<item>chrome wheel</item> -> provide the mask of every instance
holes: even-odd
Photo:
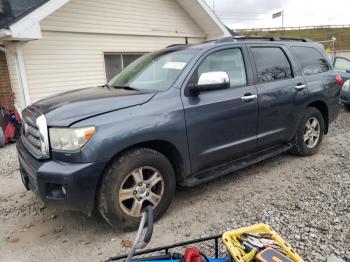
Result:
[[[306,147],[310,148],[310,149],[315,147],[317,144],[320,138],[320,124],[317,118],[316,117],[312,117],[308,119],[305,125],[304,132],[304,142],[306,146]]]
[[[147,166],[143,166],[136,169],[129,173],[123,181],[119,190],[119,203],[121,208],[127,215],[135,217],[140,217],[142,210],[145,206],[150,205],[154,208],[158,206],[163,196],[164,190],[164,181],[163,177],[160,172],[156,169],[152,167]]]

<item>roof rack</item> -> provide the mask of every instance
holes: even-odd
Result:
[[[189,45],[187,44],[173,44],[165,47],[168,48],[178,46]]]
[[[236,41],[258,40],[269,41],[291,41],[308,42],[312,42],[312,40],[305,38],[301,38],[283,37],[277,37],[259,36],[253,37],[239,36],[236,36],[232,37],[228,37],[219,39],[214,42],[219,43]]]

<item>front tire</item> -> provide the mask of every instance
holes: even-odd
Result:
[[[314,154],[318,152],[320,146],[323,139],[324,133],[324,119],[321,113],[318,109],[313,107],[310,107],[305,110],[302,118],[300,122],[293,141],[293,147],[291,151],[294,154],[302,156],[309,156]]]
[[[141,218],[142,210],[148,205],[154,206],[154,216],[155,220],[161,217],[166,211],[170,205],[175,192],[175,175],[172,165],[166,157],[157,151],[147,148],[134,148],[124,153],[119,157],[113,161],[106,171],[102,181],[98,195],[98,209],[103,218],[111,225],[118,228],[131,229],[137,228]]]

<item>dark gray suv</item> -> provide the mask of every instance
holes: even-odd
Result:
[[[26,108],[23,112],[23,125],[21,138],[17,144],[22,179],[26,188],[35,191],[44,202],[90,213],[96,207],[107,222],[114,226],[131,228],[138,224],[142,209],[149,204],[155,208],[155,215],[158,219],[168,208],[172,200],[176,185],[193,186],[234,171],[286,151],[303,156],[311,155],[317,152],[323,137],[328,131],[329,124],[336,118],[339,108],[339,96],[342,79],[336,74],[321,45],[304,39],[291,39],[269,38],[259,39],[237,38],[227,38],[195,45],[178,45],[145,55],[131,64],[104,86],[77,90],[46,98]]]

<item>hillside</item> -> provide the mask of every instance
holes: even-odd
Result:
[[[249,36],[274,36],[295,37],[308,38],[317,41],[330,40],[333,35],[336,39],[335,50],[350,50],[350,28],[319,28],[317,29],[291,30],[269,31],[242,31],[236,32],[240,35]]]

